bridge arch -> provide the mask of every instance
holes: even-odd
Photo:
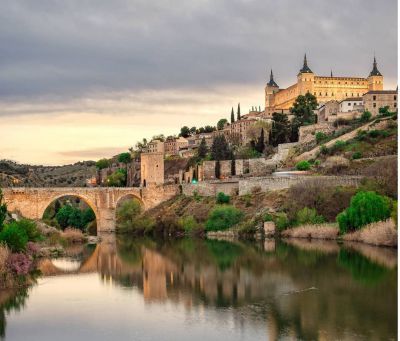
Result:
[[[80,199],[84,201],[93,211],[95,215],[96,219],[96,223],[99,224],[100,216],[98,208],[94,202],[87,196],[80,193],[76,193],[71,191],[72,192],[68,192],[56,194],[52,196],[47,200],[43,203],[39,209],[39,219],[42,219],[47,208],[55,201],[64,197],[75,197]]]

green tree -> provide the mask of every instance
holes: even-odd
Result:
[[[298,135],[299,127],[304,125],[313,124],[316,122],[316,116],[313,111],[318,108],[318,103],[316,97],[308,92],[304,95],[299,95],[296,99],[290,111],[294,116],[291,127],[291,141],[293,142],[298,140]]]
[[[19,226],[18,222],[13,222],[9,224],[6,224],[0,233],[0,243],[2,242],[6,244],[10,248],[12,252],[20,252],[25,250],[28,240],[28,236],[24,229]]]
[[[217,128],[218,130],[222,130],[227,122],[228,122],[227,119],[223,118],[224,119],[220,119],[217,123]]]
[[[69,226],[69,219],[74,209],[73,208],[71,205],[67,204],[60,208],[55,217],[58,223],[62,229],[64,229]]]
[[[101,159],[96,162],[96,166],[99,170],[104,169],[109,167],[110,163],[108,159],[104,158],[102,159]]]
[[[219,135],[214,138],[211,149],[211,156],[213,160],[226,160],[230,159],[231,152],[228,144],[226,140],[224,135]]]
[[[366,111],[368,110],[364,111],[360,118],[361,122],[368,122],[371,118],[372,114],[368,111]]]
[[[190,128],[190,134],[195,134],[197,129],[194,125],[193,127]]]
[[[208,150],[207,144],[205,138],[203,137],[199,146],[198,151],[197,149],[197,154],[200,159],[204,159],[207,156]]]
[[[235,121],[234,110],[232,106],[231,115],[231,123],[234,123]]]
[[[225,230],[231,227],[240,222],[243,216],[243,212],[236,208],[232,206],[228,205],[224,205],[222,206],[218,206],[213,209],[210,213],[206,222],[206,227],[207,231],[214,231]]]
[[[185,137],[185,138],[190,136],[190,131],[189,127],[185,126],[183,126],[180,131],[180,136]]]
[[[264,129],[262,128],[261,130],[260,137],[259,137],[255,146],[256,151],[260,152],[258,153],[263,153],[263,152],[265,148],[265,144]]]
[[[0,189],[0,232],[2,228],[5,220],[6,219],[7,211],[7,207],[5,203],[4,204],[4,199],[1,188]]]
[[[218,159],[215,164],[215,175],[216,179],[219,179],[221,176],[221,169],[220,162]]]
[[[118,158],[118,162],[126,164],[126,165],[130,163],[132,160],[131,154],[128,152],[123,153],[119,154]]]
[[[116,171],[108,176],[106,180],[107,186],[114,187],[121,187],[125,186],[126,182],[126,171],[123,169],[119,169]]]
[[[231,156],[231,175],[234,176],[236,175],[236,162],[235,155],[232,151]]]
[[[287,115],[282,113],[278,113],[274,112],[272,116],[273,122],[271,131],[270,142],[273,146],[277,146],[278,144],[287,143],[289,140],[291,130],[290,123],[289,123]]]
[[[238,103],[237,116],[237,120],[240,120],[241,119],[240,104],[241,103]]]
[[[353,197],[348,208],[337,216],[337,220],[341,233],[345,233],[348,231],[359,229],[363,226],[370,223],[384,220],[390,217],[392,204],[390,199],[387,197],[379,195],[374,192],[366,192],[362,191],[353,196]]]

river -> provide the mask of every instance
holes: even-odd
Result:
[[[236,242],[188,239],[161,241],[147,239],[117,238],[110,236],[98,245],[75,246],[69,249],[65,258],[43,260],[40,265],[42,274],[33,286],[18,292],[0,292],[0,332],[5,340],[193,340],[395,340],[397,336],[397,251],[358,244],[339,245],[335,242],[310,242],[305,240],[253,242]]]

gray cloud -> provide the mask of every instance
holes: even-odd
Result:
[[[4,99],[29,99],[41,97],[53,97],[59,100],[84,96],[88,94],[115,91],[139,91],[147,89],[203,89],[232,84],[243,84],[263,86],[267,77],[267,69],[273,67],[279,85],[286,86],[293,82],[302,60],[303,52],[307,51],[311,68],[318,74],[329,74],[331,67],[336,75],[366,76],[370,70],[373,53],[376,52],[381,72],[386,76],[386,83],[396,84],[397,72],[397,0],[345,0],[332,1],[310,0],[200,0],[196,1],[100,0],[38,0],[3,0],[0,5],[0,96]]]

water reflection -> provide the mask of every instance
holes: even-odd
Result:
[[[300,240],[281,242],[248,243],[217,240],[199,240],[187,239],[163,241],[159,240],[122,238],[116,240],[111,235],[95,248],[82,247],[70,252],[70,258],[61,261],[45,260],[42,265],[43,283],[50,284],[32,288],[32,298],[27,299],[25,316],[23,311],[18,315],[10,311],[10,303],[2,303],[0,326],[5,329],[5,315],[9,315],[8,333],[16,339],[26,337],[27,325],[44,322],[28,312],[39,305],[51,311],[56,308],[49,303],[55,293],[70,290],[65,300],[77,299],[80,310],[59,298],[63,313],[70,318],[71,308],[78,317],[73,329],[76,337],[83,338],[83,334],[100,339],[108,339],[82,323],[89,315],[93,326],[102,321],[102,329],[113,330],[117,339],[204,339],[207,333],[207,339],[265,339],[274,340],[282,338],[311,340],[318,339],[362,339],[387,340],[396,338],[397,310],[397,251],[358,244],[339,245],[335,242],[312,242]],[[54,332],[38,333],[38,339],[51,339],[62,326],[61,319]],[[103,304],[109,304],[112,311],[104,312]],[[100,279],[101,287],[96,284],[96,277]]]

